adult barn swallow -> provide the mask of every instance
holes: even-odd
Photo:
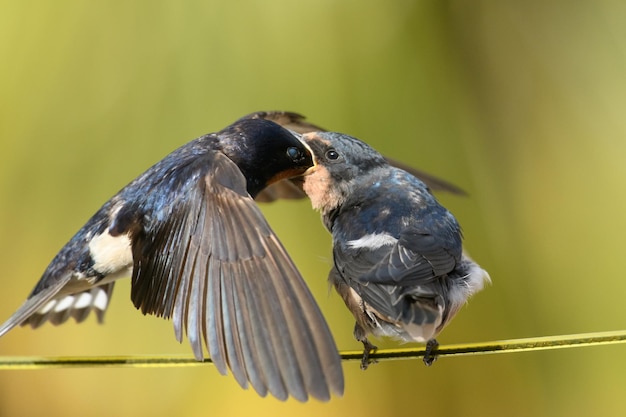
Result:
[[[311,201],[313,207],[321,212],[323,223],[332,234],[334,265],[329,274],[329,280],[341,296],[356,320],[353,336],[364,344],[362,368],[367,368],[369,361],[368,355],[376,347],[369,342],[367,335],[386,336],[401,340],[427,343],[427,353],[423,359],[428,366],[434,361],[433,351],[437,347],[436,337],[471,295],[482,289],[490,279],[487,273],[463,253],[461,228],[453,215],[439,204],[426,185],[410,173],[390,165],[384,157],[362,141],[344,134],[327,132],[304,134],[302,139],[312,151],[315,165],[304,174],[303,188]]]
[[[117,278],[132,275],[131,300],[144,313],[172,319],[177,340],[181,342],[185,331],[197,360],[204,360],[203,342],[220,374],[226,374],[228,367],[242,388],[250,385],[263,397],[269,392],[282,401],[290,395],[304,402],[310,396],[325,401],[334,393],[340,396],[344,390],[341,360],[326,322],[300,274],[253,200],[264,187],[282,179],[301,174],[312,165],[312,156],[296,136],[271,121],[247,118],[238,121],[221,131],[203,136],[177,149],[126,186],[101,207],[97,212],[56,255],[24,304],[0,328],[0,336],[19,324],[35,328],[47,321],[58,325],[72,317],[81,323],[93,310],[101,322]]]

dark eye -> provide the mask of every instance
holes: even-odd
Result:
[[[298,148],[294,147],[290,147],[287,149],[287,153],[288,157],[295,161],[300,160],[302,157],[302,153]]]
[[[330,160],[335,160],[339,158],[339,153],[333,149],[332,148],[326,151],[326,158]]]

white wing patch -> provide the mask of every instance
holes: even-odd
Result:
[[[128,235],[124,234],[117,236],[112,236],[107,230],[92,239],[89,244],[90,255],[94,261],[94,269],[104,275],[114,274],[130,267],[133,262],[131,246],[131,242]]]
[[[347,246],[354,249],[365,248],[373,250],[377,249],[383,246],[388,246],[395,245],[398,240],[392,236],[388,234],[384,233],[378,234],[369,234],[355,240],[348,241]]]

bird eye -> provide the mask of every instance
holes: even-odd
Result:
[[[302,158],[302,154],[300,150],[298,148],[294,147],[289,147],[287,150],[287,156],[293,160],[296,161]]]
[[[326,158],[330,160],[335,160],[339,158],[339,153],[332,148],[327,151],[326,152]]]

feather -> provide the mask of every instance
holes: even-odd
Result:
[[[137,234],[132,243],[135,260],[132,294],[133,302],[145,313],[168,315],[171,309],[176,335],[179,341],[186,332],[196,358],[203,359],[202,340],[219,372],[224,373],[229,369],[242,388],[251,385],[261,396],[270,393],[283,401],[290,395],[301,401],[307,401],[309,394],[321,400],[329,400],[331,392],[338,394],[343,391],[341,361],[326,322],[298,271],[246,190],[246,181],[236,165],[221,153],[211,152],[187,166],[185,176],[196,180],[187,182],[169,198],[165,198],[166,206],[143,207],[144,217],[152,218],[156,209],[170,213],[164,220],[143,226],[144,232]]]

